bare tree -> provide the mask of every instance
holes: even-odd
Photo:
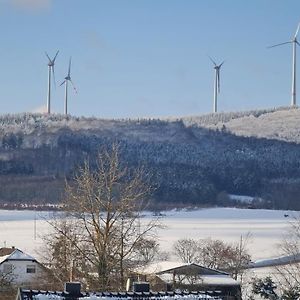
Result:
[[[250,262],[250,256],[247,251],[248,236],[245,238],[241,237],[240,242],[232,244],[226,243],[220,240],[208,239],[197,240],[191,239],[182,239],[177,241],[174,245],[174,252],[184,263],[197,263],[207,267],[226,271],[230,273],[236,280],[240,274],[241,277],[245,266]]]
[[[159,244],[156,240],[152,239],[146,239],[142,238],[139,242],[137,246],[136,253],[136,262],[139,264],[145,265],[150,263],[154,261],[156,258],[160,258],[161,252],[159,248]]]
[[[177,257],[181,259],[182,262],[187,263],[195,263],[199,261],[199,253],[201,248],[199,242],[199,241],[189,238],[183,238],[185,239],[180,239],[175,242],[173,246],[174,252]]]
[[[12,300],[16,299],[16,294],[17,290],[15,285],[14,284],[15,275],[14,274],[14,268],[11,264],[11,268],[8,268],[10,269],[0,271],[0,299],[7,300]]]
[[[230,245],[225,244],[224,242],[220,240],[207,239],[203,241],[202,242],[203,246],[202,244],[201,250],[199,254],[199,262],[208,267],[216,269],[220,269],[225,267],[230,250]]]
[[[62,288],[65,282],[77,280],[82,277],[84,273],[88,272],[89,267],[85,260],[82,259],[84,255],[83,255],[89,248],[85,240],[82,240],[83,236],[83,230],[74,218],[67,218],[65,214],[60,214],[49,221],[52,227],[53,231],[42,238],[44,242],[41,251],[42,258],[45,263],[45,266],[49,268],[45,270],[43,278],[46,283],[47,280],[47,285],[52,284],[56,288]],[[80,250],[85,248],[84,253]]]
[[[67,273],[74,269],[82,271],[81,275],[91,288],[94,284],[99,289],[122,289],[125,284],[126,275],[131,269],[136,258],[136,254],[143,245],[155,235],[156,229],[161,225],[158,218],[147,221],[142,220],[142,211],[145,207],[145,201],[151,190],[149,184],[146,182],[143,169],[130,170],[123,166],[119,160],[118,145],[113,145],[110,151],[104,150],[99,153],[96,162],[96,167],[92,168],[89,162],[85,162],[76,175],[73,183],[66,186],[66,194],[63,204],[67,219],[74,221],[68,231],[58,223],[52,225],[54,230],[65,239],[64,244],[68,249],[67,257],[64,263],[69,267]]]
[[[293,219],[290,223],[286,233],[280,245],[282,260],[284,260],[284,264],[274,267],[277,275],[276,280],[283,289],[287,291],[295,291],[300,285],[300,216]]]
[[[251,235],[248,233],[245,237],[241,236],[239,241],[229,245],[228,252],[227,250],[226,262],[223,268],[224,270],[229,272],[232,276],[233,278],[237,280],[238,278],[241,282],[243,279],[243,275],[245,271],[245,267],[249,264],[251,260],[251,256],[248,252],[247,248],[250,238],[251,240]]]
[[[258,279],[254,280],[252,286],[254,294],[259,294],[266,299],[281,299],[285,300],[292,299],[299,299],[300,295],[300,224],[300,216],[293,218],[289,224],[287,231],[279,245],[280,253],[278,253],[280,256],[281,264],[273,267],[272,277],[268,276],[262,279]]]
[[[0,287],[6,289],[12,286],[15,278],[14,272],[14,268],[11,264],[11,268],[10,268],[7,270],[0,271]]]

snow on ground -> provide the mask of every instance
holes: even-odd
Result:
[[[298,213],[294,212],[288,212],[289,218],[285,218],[286,211],[261,210],[249,209],[223,208],[210,208],[212,209],[192,210],[187,210],[162,212],[163,216],[162,221],[165,226],[165,229],[159,229],[158,234],[162,250],[167,251],[171,251],[173,243],[178,239],[183,238],[206,238],[221,239],[227,242],[235,242],[239,241],[241,235],[251,234],[250,242],[248,247],[252,255],[254,260],[280,256],[278,244],[286,230],[288,223]],[[47,213],[34,212],[30,211],[12,211],[0,210],[0,247],[5,246],[14,246],[31,255],[39,258],[38,250],[42,243],[41,236],[49,231],[50,226],[45,220]],[[146,212],[145,219],[150,218],[152,214]],[[36,240],[34,237],[35,227],[36,225],[37,235]]]
[[[229,242],[238,242],[241,235],[246,236],[249,232],[251,236],[248,248],[253,257],[253,260],[279,256],[278,244],[286,230],[287,226],[293,215],[297,216],[297,212],[288,212],[290,218],[284,218],[285,211],[262,210],[227,208],[214,208],[192,211],[168,212],[163,220],[167,228],[159,231],[160,241],[163,249],[170,250],[172,245],[177,239],[186,237],[193,238],[207,238],[220,239]]]
[[[233,200],[237,201],[241,203],[247,204],[251,204],[254,200],[258,200],[260,201],[263,199],[250,196],[240,195],[239,195],[230,194],[228,195],[231,200]]]

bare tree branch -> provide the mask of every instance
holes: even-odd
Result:
[[[158,217],[147,222],[143,221],[141,211],[145,206],[144,201],[151,191],[151,187],[146,182],[143,169],[130,170],[122,166],[119,160],[118,145],[113,145],[111,151],[104,149],[98,154],[95,169],[86,161],[74,178],[74,183],[66,184],[66,194],[63,204],[67,219],[70,230],[64,230],[63,223],[57,223],[51,224],[56,236],[51,237],[51,247],[56,247],[61,238],[64,242],[64,247],[70,249],[65,254],[64,260],[70,265],[71,273],[82,277],[89,287],[96,285],[98,289],[124,289],[125,278],[135,264],[148,263],[151,256],[149,252],[146,259],[141,259],[141,247],[148,247],[147,251],[155,251],[157,245],[150,242],[156,232],[157,228],[161,226]],[[60,253],[52,251],[51,255],[54,261],[60,259]]]

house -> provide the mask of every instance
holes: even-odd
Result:
[[[81,287],[80,283],[67,283],[64,291],[52,291],[24,289],[20,288],[18,294],[17,300],[34,300],[38,299],[49,300],[55,299],[60,300],[80,299],[87,300],[138,300],[142,299],[157,300],[171,299],[178,300],[215,300],[219,299],[226,300],[241,300],[241,292],[240,283],[233,279],[227,273],[205,267],[195,264],[186,264],[178,265],[177,266],[158,271],[156,268],[156,273],[144,274],[140,275],[148,282],[140,282],[140,277],[138,282],[133,282],[132,288],[122,292],[107,292],[103,291],[97,292],[81,292]],[[150,280],[153,275],[157,282],[155,287],[152,280]],[[148,269],[148,272],[154,272]]]
[[[14,247],[10,248],[0,248],[0,275],[8,281],[15,285],[19,285],[28,284],[32,282],[39,276],[40,276],[43,271],[43,266],[33,257]]]
[[[55,299],[60,300],[80,299],[87,300],[141,300],[164,300],[166,299],[173,300],[241,300],[241,294],[240,283],[230,277],[227,273],[208,268],[195,264],[190,264],[178,265],[175,267],[158,271],[154,275],[156,279],[160,280],[162,290],[156,290],[151,282],[134,282],[132,288],[122,292],[107,292],[103,291],[97,292],[81,292],[81,283],[65,283],[65,291],[52,291],[24,289],[20,288],[18,293],[17,300],[34,300],[38,299],[49,300]],[[146,275],[141,275],[146,279],[151,278],[150,274]]]
[[[240,283],[232,278],[228,273],[205,267],[194,263],[188,264],[182,264],[166,262],[166,268],[161,264],[150,266],[143,271],[144,279],[150,282],[152,289],[157,290],[172,291],[181,290],[193,292],[194,291],[202,292],[206,294],[219,295],[227,299],[241,299],[241,290]]]

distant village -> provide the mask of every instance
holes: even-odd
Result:
[[[64,283],[64,289],[59,291],[55,291],[55,285],[52,280],[57,276],[51,273],[49,268],[38,261],[32,256],[14,247],[9,248],[0,248],[0,295],[1,299],[7,299],[13,290],[18,287],[16,300],[53,299],[81,299],[101,300],[109,298],[113,300],[132,299],[165,299],[165,297],[174,297],[177,299],[213,299],[242,300],[241,283],[241,278],[238,280],[231,277],[229,273],[211,268],[205,267],[195,263],[177,263],[163,262],[152,264],[136,270],[130,274],[126,281],[126,290],[104,291],[83,291],[80,282],[68,282]],[[268,272],[270,267],[283,266],[288,265],[292,263],[296,264],[300,262],[300,253],[297,257],[284,257],[250,263],[246,266],[242,266],[243,270],[258,268],[262,273]]]

